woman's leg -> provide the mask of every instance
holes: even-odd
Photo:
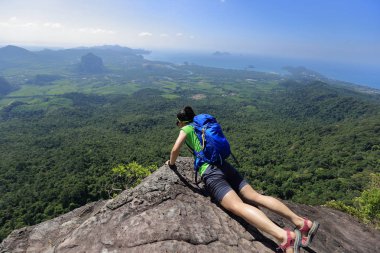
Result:
[[[239,194],[243,200],[247,203],[256,205],[264,207],[288,219],[299,228],[303,226],[304,219],[293,212],[284,204],[280,201],[273,197],[267,196],[260,194],[253,189],[250,185],[246,185],[240,190]]]
[[[220,203],[223,207],[231,212],[247,221],[248,223],[262,231],[263,231],[275,237],[279,244],[286,242],[287,238],[286,231],[279,227],[270,220],[262,211],[255,207],[251,205],[244,203],[236,193],[235,191],[231,190],[223,197]],[[295,238],[294,232],[291,232],[291,237]],[[293,249],[289,248],[287,252],[293,252]]]

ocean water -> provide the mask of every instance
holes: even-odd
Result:
[[[194,53],[184,52],[162,51],[152,51],[152,53],[143,57],[149,60],[156,60],[169,62],[177,64],[183,64],[185,63],[213,67],[232,69],[248,69],[266,72],[273,72],[281,74],[286,74],[287,72],[282,67],[289,66],[295,67],[302,66],[319,73],[329,78],[348,82],[373,88],[380,89],[380,64],[377,66],[368,66],[357,64],[348,64],[317,60],[285,58],[275,57],[269,57],[253,55],[234,54],[224,55],[214,55],[211,53]]]

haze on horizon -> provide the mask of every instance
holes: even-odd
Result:
[[[63,47],[87,46],[108,44],[153,50],[228,51],[234,53],[245,53],[281,57],[305,58],[340,62],[357,63],[365,65],[378,66],[380,55],[380,1],[372,0],[285,0],[281,1],[271,0],[262,1],[258,0],[247,1],[241,0],[162,0],[158,1],[140,0],[79,0],[13,0],[11,1],[0,1],[0,45]]]

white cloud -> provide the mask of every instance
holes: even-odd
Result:
[[[78,45],[93,44],[104,44],[113,42],[119,35],[115,30],[109,29],[102,27],[82,27],[74,24],[57,22],[55,20],[43,19],[32,19],[24,17],[10,17],[12,18],[0,19],[0,32],[1,30],[0,42],[8,44],[13,43],[36,44],[66,44],[70,43]]]
[[[100,28],[95,28],[83,27],[85,28],[80,28],[76,30],[82,33],[99,34],[115,34],[115,31],[111,30],[108,30]]]
[[[5,22],[0,22],[0,27],[10,27],[9,23]]]
[[[161,37],[169,37],[169,35],[165,33],[161,33],[160,36]]]
[[[44,27],[57,29],[59,28],[63,28],[63,25],[59,23],[57,23],[47,22],[43,24]]]
[[[149,37],[153,35],[152,33],[148,32],[142,32],[138,34],[138,36],[143,37]]]
[[[23,28],[37,28],[35,29],[44,28],[48,28],[53,29],[62,28],[63,26],[62,24],[55,22],[40,22],[27,20],[23,20],[19,18],[15,17],[12,17],[7,20],[8,21],[2,22],[0,22],[0,26],[8,28],[14,28],[12,29]]]
[[[6,27],[9,28],[20,28],[25,27],[29,28],[34,27],[38,27],[38,23],[36,22],[24,22],[20,20],[16,17],[12,17],[7,20],[8,21],[2,22],[0,22],[0,26]]]
[[[2,27],[10,29],[14,29],[13,33],[17,33],[18,28],[22,33],[24,29],[29,28],[27,29],[33,28],[37,30],[49,32],[55,30],[60,30],[67,33],[74,32],[86,33],[91,34],[115,34],[116,31],[97,27],[83,27],[81,28],[67,27],[61,23],[57,22],[47,21],[40,22],[32,20],[22,20],[16,17],[12,17],[4,22],[0,22],[0,27]]]
[[[30,22],[26,22],[28,23],[24,23],[17,25],[20,27],[32,28],[33,27],[37,28],[39,25],[38,23]]]
[[[183,36],[183,33],[177,33],[176,36],[179,37]]]

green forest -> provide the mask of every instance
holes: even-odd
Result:
[[[34,65],[34,69],[0,66],[3,86],[7,89],[0,95],[0,241],[16,228],[35,224],[62,214],[93,201],[109,198],[116,166],[125,171],[130,163],[139,168],[159,168],[169,157],[170,151],[178,133],[176,125],[176,114],[184,105],[191,105],[197,113],[208,113],[214,115],[221,124],[240,165],[239,169],[254,187],[266,194],[300,203],[319,205],[330,203],[353,214],[352,208],[360,204],[359,197],[364,198],[371,187],[378,188],[374,179],[380,172],[380,94],[375,92],[359,92],[354,87],[341,82],[295,76],[282,76],[260,72],[219,69],[190,65],[174,65],[158,62],[150,62],[134,55],[129,65],[123,66],[116,60],[107,62],[104,56],[105,72],[100,74],[75,72],[75,66]],[[127,187],[133,187],[140,178],[126,178]],[[192,156],[187,150],[183,148],[181,156]],[[379,210],[380,200],[375,197],[373,202]],[[366,220],[372,224],[376,220]]]

